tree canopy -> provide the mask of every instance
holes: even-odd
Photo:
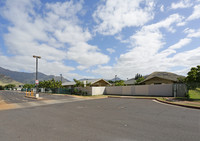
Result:
[[[41,88],[62,88],[63,86],[62,87],[62,82],[60,81],[55,81],[54,77],[53,79],[49,80],[40,81],[38,87]]]
[[[35,87],[35,85],[33,84],[26,84],[22,87],[25,88],[30,89]]]
[[[136,80],[135,85],[139,85],[139,83],[143,81],[145,78],[144,77],[140,77]]]
[[[115,86],[124,86],[125,85],[123,80],[119,80],[115,82]]]
[[[135,80],[137,80],[142,77],[142,75],[138,73],[135,75]]]
[[[16,85],[14,84],[8,84],[3,87],[8,89],[9,88],[11,88],[12,89],[16,87]]]
[[[188,76],[186,78],[186,82],[189,83],[200,83],[200,65],[196,66],[198,67],[192,67],[191,69],[187,74]]]
[[[75,87],[84,87],[84,82],[82,81],[78,81],[80,80],[73,79],[76,84]],[[86,86],[90,86],[91,84],[92,83],[88,83],[86,80]]]

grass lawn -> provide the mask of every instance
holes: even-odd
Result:
[[[196,88],[195,90],[189,90],[188,96],[189,94],[189,99],[194,100],[199,100],[200,102],[200,88]]]

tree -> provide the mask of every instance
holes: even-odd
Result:
[[[192,67],[191,70],[186,74],[188,75],[185,80],[186,80],[187,85],[189,89],[197,89],[195,88],[200,87],[200,65],[196,66],[198,67]]]
[[[125,85],[123,80],[119,80],[115,82],[115,86],[124,86]]]
[[[0,86],[0,90],[4,90],[4,88],[1,84]]]
[[[84,87],[84,82],[82,81],[78,81],[80,80],[73,79],[76,84],[75,83],[75,87]],[[86,86],[90,86],[91,84],[92,83],[88,83],[86,80]]]
[[[138,73],[135,75],[135,80],[136,80],[142,77],[142,75]]]
[[[16,87],[16,85],[14,84],[6,84],[8,85],[3,86],[7,89],[11,88],[12,89]]]
[[[35,85],[33,84],[25,84],[23,87],[23,88],[30,89],[35,87]]]
[[[196,67],[192,67],[191,69],[187,74],[188,76],[186,78],[186,82],[189,83],[197,83],[198,82],[199,84],[200,80],[200,66],[199,65]]]
[[[144,77],[140,77],[136,80],[135,85],[139,85],[140,82],[144,81]]]
[[[40,80],[38,87],[41,88],[49,88],[53,89],[54,88],[62,88],[63,86],[62,87],[62,82],[60,81],[55,81],[54,77],[53,79],[49,80],[45,81],[47,80],[41,81]]]
[[[114,82],[112,80],[108,80],[109,83],[113,84]]]
[[[184,77],[178,77],[177,80],[178,78],[178,83],[185,83],[186,82],[186,78]]]

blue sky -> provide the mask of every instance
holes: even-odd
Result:
[[[47,74],[56,75],[63,74],[64,77],[71,80],[74,78],[104,78],[108,79],[112,78],[116,75],[122,79],[133,78],[137,72],[143,75],[149,74],[155,71],[165,71],[172,72],[183,75],[186,75],[190,68],[200,64],[200,0],[183,0],[171,1],[149,0],[81,0],[56,0],[6,0],[0,2],[0,66],[9,69],[18,71],[31,72],[35,72],[35,61],[32,55],[39,55],[43,58],[39,60],[39,71]]]

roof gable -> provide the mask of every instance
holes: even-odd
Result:
[[[99,81],[103,81],[109,85],[111,85],[109,82],[103,79],[90,79],[86,80],[83,80],[79,81],[82,82],[86,81],[87,83],[91,83],[91,85]],[[72,86],[76,84],[74,81],[72,82],[66,82],[61,85],[65,86]]]
[[[146,81],[156,77],[159,78],[169,80],[176,82],[177,82],[179,77],[183,77],[185,76],[178,75],[174,73],[168,72],[154,72],[148,76],[144,81],[140,82],[141,83],[145,82]]]

